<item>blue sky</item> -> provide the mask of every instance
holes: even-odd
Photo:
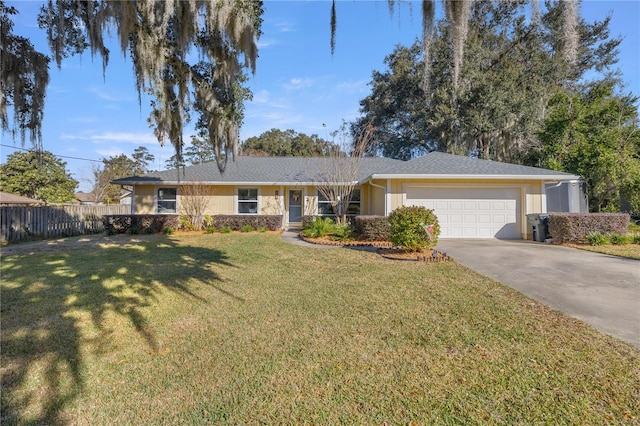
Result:
[[[344,0],[337,3],[338,26],[335,55],[331,56],[329,27],[330,1],[266,1],[265,5],[263,34],[259,41],[259,55],[256,74],[250,77],[248,84],[253,93],[253,101],[246,104],[245,118],[241,133],[242,140],[273,128],[288,129],[327,138],[345,120],[350,121],[358,116],[359,101],[368,94],[372,70],[384,70],[383,59],[398,44],[410,45],[421,33],[420,2],[396,1],[395,13],[390,17],[387,1],[362,1]],[[164,161],[174,153],[171,145],[160,147],[147,123],[148,99],[144,99],[140,108],[133,81],[131,63],[114,46],[104,80],[100,59],[87,56],[67,58],[59,71],[52,63],[43,124],[43,144],[45,149],[61,156],[95,160],[120,153],[130,154],[140,145],[146,146],[156,158],[155,168],[164,168]],[[640,31],[640,1],[597,1],[587,0],[582,3],[581,14],[588,22],[600,19],[608,13],[612,13],[611,34],[623,36],[618,65],[628,86],[626,90],[640,97]],[[37,26],[35,18],[41,2],[33,1],[7,1],[8,5],[16,6],[21,13],[14,17],[14,33],[28,37],[40,51],[48,52],[44,34]],[[80,183],[80,190],[90,190],[91,161],[63,157],[67,164],[67,168]],[[21,144],[2,133],[2,144],[20,148]],[[0,146],[1,162],[15,148]]]

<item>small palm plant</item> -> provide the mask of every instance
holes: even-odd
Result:
[[[317,217],[312,221],[308,222],[305,228],[302,232],[306,237],[315,238],[322,238],[334,232],[335,222],[330,218],[325,218]]]

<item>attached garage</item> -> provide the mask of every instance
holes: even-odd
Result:
[[[478,188],[405,186],[405,205],[423,206],[434,211],[438,218],[441,229],[440,238],[486,238],[521,239],[521,190],[517,188]]]

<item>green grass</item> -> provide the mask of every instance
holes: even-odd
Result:
[[[4,254],[1,267],[2,281],[2,424],[197,424],[201,423],[424,424],[574,424],[637,423],[640,410],[640,352],[635,349],[452,262],[432,264],[386,261],[374,253],[345,249],[316,249],[285,244],[276,234],[247,234],[122,236],[92,239],[86,244],[31,245],[23,254]]]
[[[598,245],[594,246],[587,244],[570,244],[570,246],[584,250],[621,257],[632,259],[640,260],[640,245],[636,244],[617,245],[613,244]]]

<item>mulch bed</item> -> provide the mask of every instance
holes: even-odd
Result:
[[[300,233],[300,238],[304,241],[314,244],[349,247],[370,247],[377,248],[377,253],[384,258],[392,260],[428,262],[445,262],[453,259],[445,253],[440,252],[436,250],[430,250],[422,252],[408,252],[402,249],[393,247],[392,243],[387,241],[338,241],[327,238],[309,238]]]
[[[453,259],[445,253],[435,250],[430,250],[422,252],[408,252],[404,250],[396,248],[390,248],[388,249],[378,249],[378,253],[386,259],[397,260],[427,262],[445,262]]]

